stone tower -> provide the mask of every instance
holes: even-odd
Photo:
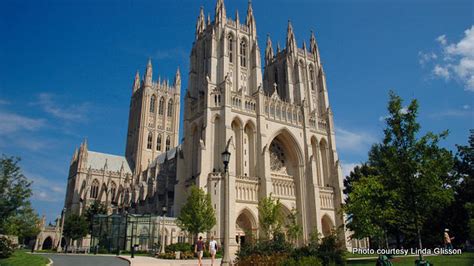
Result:
[[[237,12],[234,19],[227,16],[223,0],[217,0],[214,21],[206,21],[202,7],[197,20],[195,38],[191,52],[188,90],[185,97],[184,139],[178,160],[178,182],[175,189],[175,210],[177,215],[187,198],[183,196],[191,185],[197,185],[209,193],[217,215],[217,224],[210,233],[222,240],[225,224],[230,236],[230,247],[235,250],[249,232],[258,235],[258,202],[261,198],[271,196],[279,199],[286,214],[298,211],[298,223],[302,226],[303,236],[298,240],[300,244],[308,242],[310,233],[316,230],[324,235],[330,234],[332,228],[344,225],[340,209],[342,201],[342,176],[336,149],[333,119],[329,104],[325,78],[315,37],[311,34],[309,51],[304,42],[302,48],[297,47],[294,31],[290,21],[287,28],[286,48],[273,52],[271,38],[267,39],[264,75],[262,79],[260,52],[257,40],[256,25],[252,7],[249,3],[245,20],[241,21]],[[223,171],[221,156],[228,142],[231,155],[228,180]],[[224,203],[226,198],[230,199],[230,214],[224,217]],[[224,181],[232,188],[229,193],[224,192]]]
[[[181,88],[181,77],[179,69],[177,70],[173,84],[166,80],[161,80],[153,81],[152,77],[153,73],[151,59],[148,62],[143,80],[141,80],[138,71],[137,72],[133,84],[129,112],[129,120],[125,156],[133,172],[137,175],[148,168],[149,164],[154,161],[157,156],[170,149],[178,145],[179,141],[180,94]]]

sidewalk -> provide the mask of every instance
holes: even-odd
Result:
[[[133,259],[129,256],[127,256],[123,255],[125,256],[120,256],[118,257],[128,261],[129,261],[131,266],[153,266],[160,265],[167,266],[179,266],[183,265],[187,266],[192,265],[198,265],[198,261],[197,259],[191,260],[172,260],[160,259],[151,257],[143,256],[135,256]],[[203,259],[203,265],[208,266],[212,265],[211,264],[211,260],[209,259]],[[221,259],[216,259],[214,263],[214,266],[216,266],[220,265]]]

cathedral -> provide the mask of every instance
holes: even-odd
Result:
[[[249,232],[258,236],[258,201],[264,197],[272,196],[282,202],[284,214],[297,210],[297,222],[302,226],[302,235],[298,241],[301,245],[308,242],[311,232],[318,231],[325,237],[334,228],[344,226],[344,218],[341,214],[343,178],[336,148],[333,114],[330,106],[325,76],[315,35],[311,33],[308,43],[298,47],[292,23],[288,22],[285,47],[274,46],[268,35],[262,61],[257,35],[257,25],[251,3],[249,3],[245,19],[240,20],[238,12],[233,19],[227,15],[223,0],[217,0],[213,21],[201,8],[197,20],[195,36],[190,54],[190,65],[188,83],[184,95],[184,119],[180,125],[181,74],[178,68],[172,83],[167,80],[154,80],[152,62],[148,62],[143,77],[136,73],[131,94],[125,157],[92,151],[85,140],[75,152],[70,165],[65,202],[66,211],[80,214],[96,199],[106,204],[110,213],[151,214],[175,218],[186,201],[188,189],[194,184],[210,194],[217,220],[215,227],[205,235],[223,240],[225,229],[230,233],[230,247],[236,250]],[[182,233],[172,222],[168,225],[174,233],[164,242],[173,244]],[[230,152],[229,171],[225,172],[221,155],[226,148]],[[347,232],[343,237],[348,248],[350,244]],[[183,139],[179,139],[179,126],[183,126]],[[226,199],[229,212],[224,210]],[[231,188],[227,191],[224,182]]]

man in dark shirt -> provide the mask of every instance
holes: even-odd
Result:
[[[205,249],[205,245],[203,241],[202,240],[202,236],[200,236],[198,241],[196,242],[195,247],[195,253],[197,253],[198,259],[199,260],[198,265],[201,266],[203,265],[202,262],[203,253]]]

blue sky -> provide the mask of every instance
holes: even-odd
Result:
[[[180,1],[91,1],[64,0],[60,1],[18,1],[2,0],[0,4],[0,129],[0,153],[20,156],[25,174],[34,181],[33,206],[51,221],[62,209],[69,163],[74,150],[86,136],[91,150],[124,155],[129,102],[133,77],[137,69],[143,74],[148,57],[152,58],[155,77],[160,76],[171,80],[178,66],[183,74],[183,88],[187,83],[188,59],[194,36],[195,24],[201,4],[213,17],[215,1],[194,0]],[[275,45],[278,41],[284,46],[288,19],[292,21],[299,47],[305,39],[309,43],[310,29],[315,31],[327,77],[329,96],[335,117],[338,151],[346,173],[354,165],[366,160],[368,148],[382,136],[388,91],[392,89],[408,101],[415,96],[420,102],[420,120],[423,132],[449,129],[451,133],[443,145],[452,150],[455,144],[467,142],[468,130],[474,127],[474,9],[472,1],[451,0],[447,1],[343,1],[278,0],[272,1],[253,0],[253,5],[261,51],[265,51],[265,35],[269,33]],[[245,18],[247,1],[225,0],[227,14],[233,17],[238,8],[241,20]]]

